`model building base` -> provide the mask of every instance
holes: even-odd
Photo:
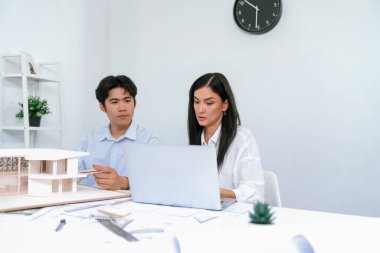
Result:
[[[21,210],[37,208],[58,205],[95,201],[111,199],[123,198],[130,197],[130,193],[127,191],[112,191],[96,188],[81,185],[77,185],[77,192],[54,193],[46,195],[38,195],[40,196],[26,194],[14,195],[10,195],[0,196],[0,212],[16,211]]]

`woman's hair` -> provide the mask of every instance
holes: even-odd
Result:
[[[99,84],[95,92],[97,100],[105,107],[105,101],[107,98],[111,89],[118,88],[120,87],[129,92],[130,95],[132,96],[135,103],[135,98],[137,94],[137,88],[133,81],[128,77],[124,75],[121,75],[117,76],[108,76],[102,79]]]
[[[198,124],[194,108],[194,95],[195,91],[203,87],[210,87],[212,91],[219,95],[223,102],[227,100],[228,102],[228,107],[223,116],[221,126],[221,131],[217,153],[217,161],[218,169],[220,170],[229,147],[236,135],[237,130],[237,126],[241,124],[240,118],[237,109],[233,93],[227,78],[222,73],[208,73],[198,78],[192,85],[189,92],[188,117],[188,129],[189,145],[201,145],[201,135],[204,127]]]

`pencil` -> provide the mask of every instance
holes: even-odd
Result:
[[[132,199],[130,196],[129,198],[124,200],[118,201],[116,201],[110,204],[111,205],[116,205],[126,203],[132,200]]]

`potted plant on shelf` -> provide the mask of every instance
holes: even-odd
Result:
[[[42,99],[38,96],[29,96],[28,99],[28,103],[29,121],[29,125],[38,127],[40,126],[41,118],[43,115],[51,113],[46,99]],[[16,117],[21,119],[24,117],[23,110],[23,103],[19,102],[19,104],[21,108],[19,112],[15,115]]]

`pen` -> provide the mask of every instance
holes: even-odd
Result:
[[[65,219],[61,219],[58,225],[55,230],[57,232],[61,230],[66,223],[66,220]]]

